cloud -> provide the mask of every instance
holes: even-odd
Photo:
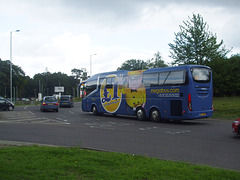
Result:
[[[32,76],[36,73],[44,72],[47,66],[50,72],[56,72],[61,71],[69,74],[72,68],[85,68],[89,71],[90,54],[98,54],[93,59],[93,73],[116,70],[124,61],[131,59],[139,59],[146,60],[153,57],[153,54],[159,51],[165,61],[169,62],[169,48],[168,43],[172,43],[174,39],[174,32],[178,32],[181,24],[195,13],[201,14],[209,26],[211,32],[216,33],[219,41],[222,39],[228,48],[233,47],[236,53],[240,51],[239,38],[240,25],[237,23],[240,16],[240,1],[236,0],[214,0],[210,1],[204,0],[200,1],[194,0],[171,0],[167,1],[159,0],[123,0],[119,1],[105,0],[27,0],[18,1],[16,0],[0,1],[1,6],[0,19],[3,25],[0,29],[0,57],[4,60],[9,58],[9,30],[20,29],[21,33],[15,33],[13,37],[13,51],[14,63],[22,67],[26,74]]]
[[[17,56],[15,62],[21,64],[27,64],[32,67],[36,64],[38,68],[32,68],[31,70],[28,70],[28,74],[30,73],[31,75],[43,72],[47,66],[50,72],[56,72],[61,71],[69,74],[74,67],[82,67],[87,66],[86,60],[88,57],[90,50],[89,43],[90,45],[90,37],[86,34],[79,34],[77,35],[70,32],[66,32],[55,37],[49,39],[45,38],[35,38],[34,44],[32,43],[33,37],[25,38],[21,39],[17,44],[24,44],[24,46],[19,48],[17,52],[16,51]]]

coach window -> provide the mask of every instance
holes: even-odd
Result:
[[[145,87],[157,86],[158,84],[158,73],[153,73],[149,74],[144,74],[143,77],[143,83]]]
[[[206,68],[193,68],[192,70],[191,68],[192,74],[194,81],[201,82],[210,82],[211,76],[211,70],[210,70]]]
[[[113,86],[114,80],[115,82],[115,77],[108,77],[106,80],[106,88],[112,88]]]
[[[165,84],[166,81],[170,73],[171,72],[163,72],[159,73],[159,85],[161,85]]]
[[[94,81],[88,81],[86,84],[86,95],[88,95],[89,94],[97,88],[97,80],[92,80]]]
[[[100,89],[102,84],[104,80],[104,78],[100,78],[99,80],[98,87]]]
[[[178,85],[186,83],[185,82],[185,75],[186,75],[185,71],[172,71],[168,76],[165,82],[163,83],[166,85],[176,85],[174,84]]]

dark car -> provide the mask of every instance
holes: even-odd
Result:
[[[73,107],[74,106],[74,102],[72,96],[70,95],[62,95],[60,98],[60,107]]]
[[[232,124],[232,130],[234,134],[239,135],[240,133],[240,118],[238,119],[236,119]]]
[[[12,111],[10,110],[13,110],[15,106],[13,105],[15,104],[10,101],[6,99],[2,98],[0,98],[0,109]]]
[[[40,109],[42,112],[47,111],[54,111],[58,112],[59,107],[58,100],[53,96],[45,96],[43,99],[43,103],[42,101]]]

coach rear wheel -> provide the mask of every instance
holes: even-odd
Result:
[[[155,108],[156,109],[152,109],[150,113],[150,118],[152,121],[161,122],[161,116],[159,111]]]
[[[93,104],[92,111],[94,116],[97,116],[98,114],[97,107],[94,105]]]
[[[146,116],[145,115],[144,109],[142,108],[138,108],[136,112],[136,115],[137,119],[142,121],[145,120]]]

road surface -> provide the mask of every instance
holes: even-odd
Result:
[[[60,108],[58,112],[40,112],[39,106],[20,107],[16,107],[14,111],[0,111],[1,118],[0,121],[0,140],[8,141],[21,142],[36,143],[63,146],[70,146],[95,149],[109,151],[137,154],[150,157],[154,157],[165,160],[182,161],[196,164],[200,164],[223,168],[236,170],[240,171],[240,165],[239,161],[240,155],[240,137],[232,135],[231,128],[232,121],[203,119],[190,121],[159,123],[148,121],[139,121],[134,117],[123,117],[108,115],[94,116],[90,113],[81,112],[80,103],[75,103],[75,107],[71,108]]]

